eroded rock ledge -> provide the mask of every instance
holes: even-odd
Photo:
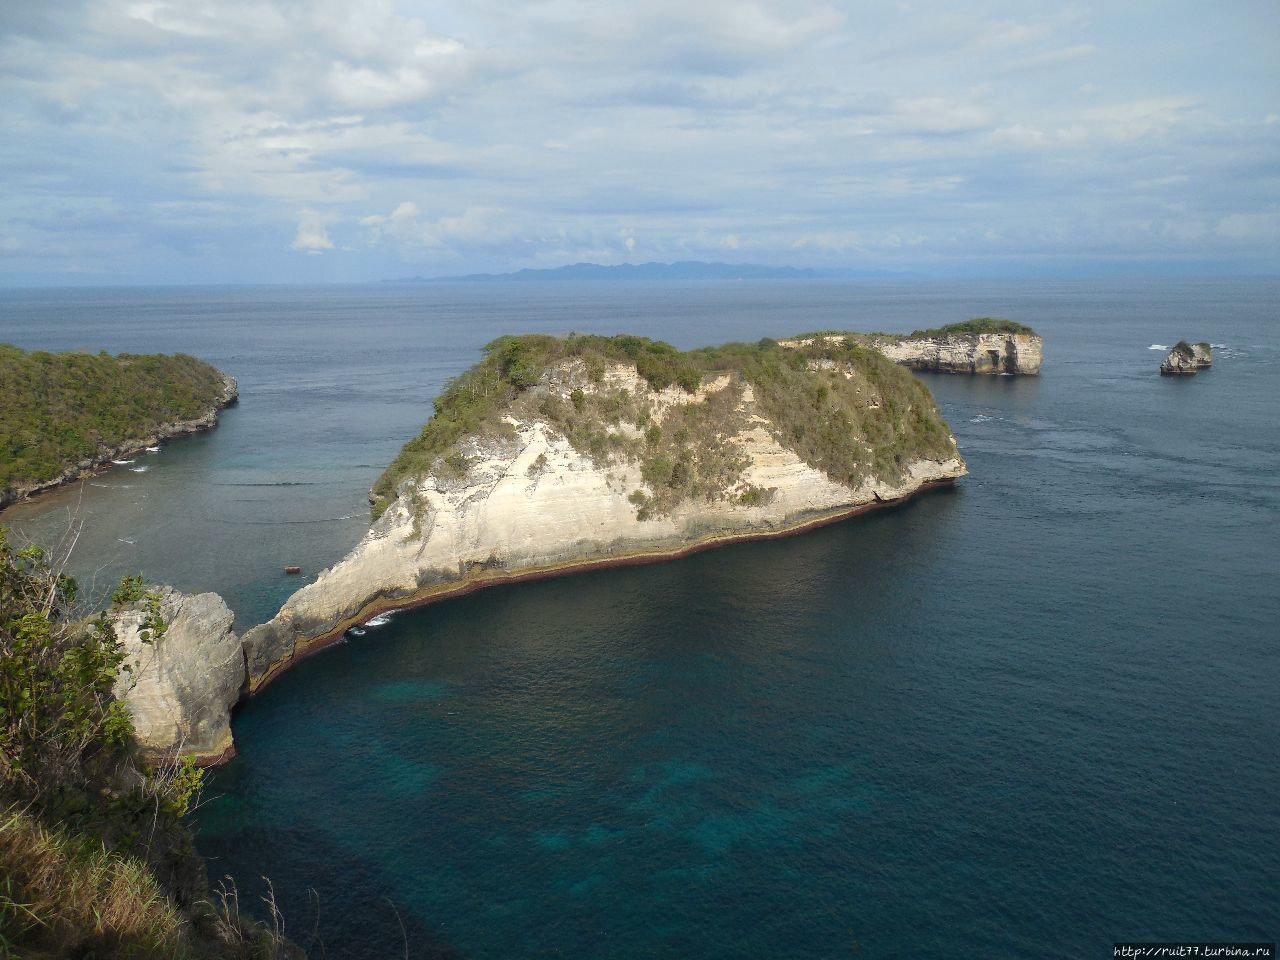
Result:
[[[1029,326],[986,317],[933,329],[906,334],[817,333],[782,341],[781,345],[793,347],[823,341],[840,342],[853,341],[875,350],[897,363],[917,371],[941,373],[1000,375],[1039,375],[1043,360],[1043,340]]]

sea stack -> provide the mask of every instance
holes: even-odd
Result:
[[[190,596],[167,586],[147,587],[148,595],[160,598],[155,611],[165,628],[159,635],[149,624],[148,598],[121,607],[113,613],[114,626],[127,658],[115,686],[115,693],[132,715],[139,752],[149,762],[163,762],[178,756],[191,756],[200,764],[222,763],[235,754],[229,722],[231,709],[239,699],[246,675],[241,641],[232,629],[233,614],[222,598],[213,592]]]
[[[371,492],[377,520],[350,555],[295,593],[272,620],[243,635],[250,694],[296,660],[379,613],[497,584],[606,565],[657,561],[737,540],[793,533],[952,482],[967,472],[953,437],[924,383],[877,352],[852,341],[814,341],[788,349],[771,340],[684,353],[642,337],[504,337],[486,347],[484,360],[450,384],[421,435],[408,443]]]
[[[1168,376],[1189,376],[1212,366],[1212,352],[1210,344],[1206,342],[1191,344],[1184,340],[1178,342],[1171,350],[1160,366],[1160,374]]]

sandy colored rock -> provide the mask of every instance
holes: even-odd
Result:
[[[645,485],[638,464],[598,465],[540,419],[509,420],[514,436],[504,439],[468,437],[459,447],[469,463],[463,478],[438,472],[402,481],[397,497],[350,554],[293,595],[270,622],[247,632],[243,638],[251,693],[295,659],[380,611],[464,591],[489,583],[593,565],[673,555],[723,540],[782,533],[850,513],[867,505],[904,498],[931,483],[950,481],[967,473],[961,456],[910,462],[897,480],[871,478],[855,487],[836,482],[778,442],[748,383],[744,385],[739,403],[741,429],[728,438],[746,456],[747,464],[737,485],[720,499],[684,500],[669,513],[641,520],[631,495]],[[713,392],[730,388],[730,376],[710,378],[692,395],[674,387],[655,392],[627,366],[608,370],[599,389],[626,388],[644,399],[659,424],[674,404],[701,403]],[[567,391],[576,381],[569,369],[545,375],[542,389]],[[752,487],[771,493],[748,506],[735,493]]]
[[[124,701],[133,717],[137,741],[144,756],[154,760],[181,754],[194,756],[198,762],[219,762],[234,753],[229,713],[239,698],[246,674],[241,642],[232,629],[233,614],[221,597],[213,593],[187,595],[166,587],[147,588],[161,595],[160,614],[168,629],[154,642],[144,641],[139,634],[145,614],[143,602],[124,607],[114,615],[117,635],[126,651],[125,667],[115,686],[116,697]]]
[[[980,333],[951,335],[946,337],[896,340],[871,339],[868,344],[889,358],[914,370],[934,372],[982,374],[1038,375],[1041,367],[1043,346],[1041,337],[1033,334]]]

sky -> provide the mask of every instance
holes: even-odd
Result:
[[[36,2],[0,2],[0,285],[361,281],[592,263],[710,260],[948,278],[1280,274],[1280,4],[1274,0],[1054,2],[820,2],[816,0],[436,0],[430,3],[371,0],[120,0]]]

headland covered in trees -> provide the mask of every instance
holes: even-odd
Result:
[[[237,382],[202,360],[183,354],[155,355],[28,352],[7,344],[0,344],[0,508],[40,491],[83,476],[114,459],[122,459],[169,438],[214,427],[218,410],[236,402]]]

